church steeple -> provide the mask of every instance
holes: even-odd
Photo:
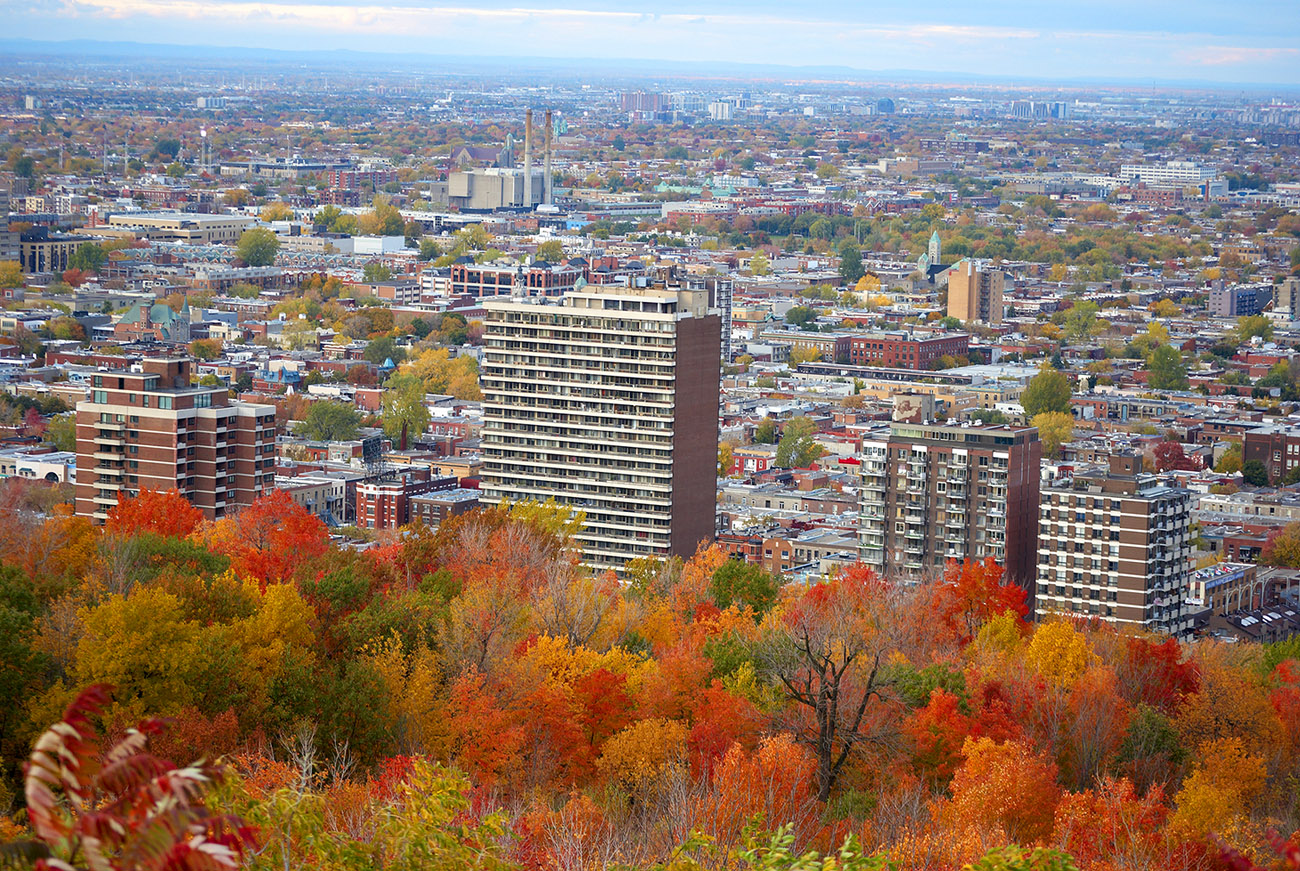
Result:
[[[929,264],[933,266],[937,266],[941,264],[941,241],[936,229],[929,240],[927,253]]]

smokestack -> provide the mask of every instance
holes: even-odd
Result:
[[[552,140],[553,136],[552,111],[548,108],[545,114],[545,148],[544,161],[543,198],[544,204],[548,206],[552,205]]]
[[[533,206],[532,191],[533,182],[532,171],[532,108],[526,109],[525,126],[524,163],[524,204],[526,208],[531,210]]]

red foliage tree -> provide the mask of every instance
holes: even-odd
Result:
[[[1004,569],[990,556],[982,562],[948,562],[944,579],[933,600],[935,613],[942,625],[962,643],[969,641],[984,623],[1009,611],[1023,619],[1028,613],[1025,591],[1017,586],[1003,583]]]
[[[1156,468],[1158,472],[1173,471],[1196,471],[1202,468],[1199,459],[1193,456],[1187,456],[1181,443],[1174,440],[1160,442],[1153,450]]]
[[[1183,660],[1183,648],[1173,637],[1159,641],[1138,637],[1127,639],[1123,657],[1116,668],[1120,691],[1131,704],[1147,704],[1167,714],[1172,714],[1184,696],[1198,691],[1200,684],[1200,674],[1194,662]]]
[[[144,489],[137,496],[124,499],[110,509],[105,526],[107,533],[130,536],[142,533],[152,533],[166,537],[186,537],[192,533],[203,519],[203,513],[176,490],[161,491]]]
[[[329,545],[328,531],[322,521],[309,513],[282,490],[275,489],[256,499],[253,503],[236,514],[222,518],[211,526],[208,543],[213,550],[231,558],[232,568],[241,575],[257,580],[263,588],[270,583],[281,583],[291,579],[300,565],[327,552]]]

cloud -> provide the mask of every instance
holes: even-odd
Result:
[[[1245,64],[1256,65],[1280,60],[1300,58],[1300,48],[1280,47],[1214,46],[1206,46],[1196,50],[1187,50],[1179,53],[1180,57],[1187,62],[1207,66],[1237,66]]]

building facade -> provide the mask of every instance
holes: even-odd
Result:
[[[929,424],[893,423],[887,440],[864,440],[861,469],[859,553],[861,560],[887,576],[919,579],[941,574],[948,560],[982,560],[990,556],[1004,566],[1007,579],[1030,589],[1034,575],[1034,550],[1038,532],[1039,472],[1041,449],[1036,428],[954,426]]]
[[[191,360],[175,358],[144,359],[135,370],[94,373],[90,399],[76,403],[77,455],[76,513],[102,524],[112,506],[144,489],[178,491],[212,520],[248,504],[275,485],[275,407],[234,402],[225,387],[199,387],[191,385]]]
[[[1126,626],[1181,637],[1191,632],[1191,615],[1186,604],[1190,576],[1192,495],[1189,490],[1173,487],[1155,475],[1141,473],[1141,457],[1135,454],[1111,455],[1108,467],[1078,470],[1057,480],[1042,493],[1035,610],[1040,614],[1054,612],[1087,616]]]
[[[1245,431],[1243,438],[1243,462],[1255,460],[1263,464],[1268,474],[1269,482],[1276,485],[1284,482],[1291,473],[1300,468],[1300,427],[1293,427],[1282,424],[1272,424]]]
[[[1001,324],[1004,316],[1004,302],[1005,274],[1000,270],[989,268],[970,259],[964,259],[949,269],[947,314],[965,323],[973,321],[993,326]]]
[[[942,335],[931,337],[916,337],[900,332],[870,335],[855,335],[850,338],[849,362],[856,365],[869,365],[918,369],[930,369],[945,356],[960,357],[969,354],[969,334]]]
[[[585,514],[585,526],[579,536],[588,564],[618,570],[635,557],[691,556],[700,542],[714,536],[720,358],[720,319],[703,290],[591,286],[550,303],[499,300],[486,303],[484,360],[480,372],[483,393],[482,486],[484,503],[550,499]]]

